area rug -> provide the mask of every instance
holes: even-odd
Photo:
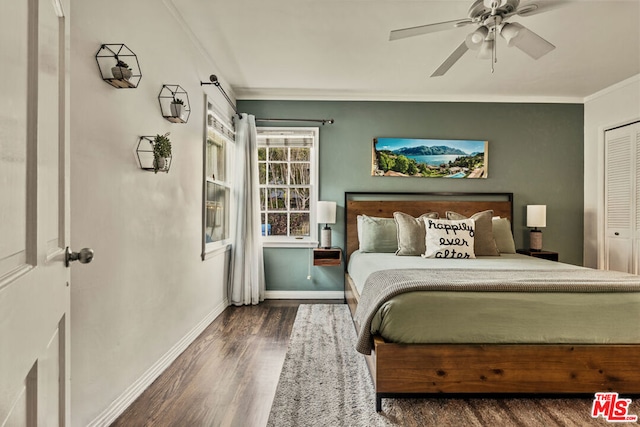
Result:
[[[300,306],[295,320],[289,345],[268,421],[269,427],[298,426],[540,426],[639,425],[635,423],[610,423],[601,416],[595,419],[591,417],[593,398],[443,398],[383,399],[382,412],[375,412],[375,394],[372,382],[363,356],[355,351],[356,334],[347,305],[312,304]],[[628,415],[640,415],[640,401],[634,400],[629,406]]]

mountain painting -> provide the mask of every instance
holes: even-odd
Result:
[[[454,178],[488,178],[488,142],[477,140],[449,140],[427,139],[385,138],[376,138],[373,145],[372,162],[372,176],[379,176]]]

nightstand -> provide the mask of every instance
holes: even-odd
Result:
[[[517,253],[539,258],[545,259],[553,261],[559,261],[559,255],[557,252],[542,250],[538,251],[527,249],[517,249]]]
[[[313,251],[313,266],[342,266],[342,252],[341,248],[331,248],[327,249],[323,248],[315,248]]]

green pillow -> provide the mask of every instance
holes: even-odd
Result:
[[[439,216],[437,212],[426,213],[417,218],[402,212],[394,212],[394,218],[397,229],[397,244],[398,248],[395,254],[399,256],[419,256],[425,253],[426,249],[425,242],[425,218],[438,219]]]
[[[486,210],[486,211],[475,213],[470,218],[475,220],[474,252],[476,256],[499,256],[499,252],[493,235],[493,226],[492,222],[493,214],[493,210]],[[447,211],[446,214],[448,220],[460,220],[468,218],[455,212]]]
[[[493,232],[496,244],[498,249],[500,253],[508,253],[512,254],[516,253],[515,245],[510,222],[507,218],[494,217],[492,221],[493,227]]]
[[[398,248],[396,225],[394,218],[387,218],[373,217],[365,215],[360,215],[357,217],[358,225],[359,249],[362,252],[393,253],[396,252]]]

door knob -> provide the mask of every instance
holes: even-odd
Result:
[[[68,246],[66,249],[65,262],[66,267],[69,267],[70,262],[74,261],[78,261],[83,264],[89,263],[93,260],[94,252],[91,248],[84,248],[79,252],[72,252]]]

